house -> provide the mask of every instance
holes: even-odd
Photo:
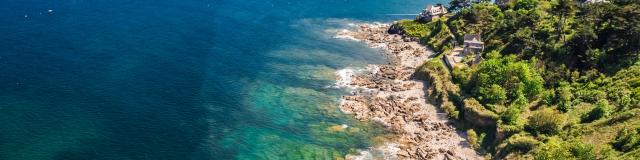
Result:
[[[466,54],[477,53],[481,53],[484,48],[484,43],[482,42],[480,34],[466,34],[464,37],[464,45],[463,43],[464,48],[463,53]]]
[[[607,0],[587,0],[582,3],[587,4],[602,3],[609,3],[609,1]]]
[[[495,0],[494,3],[499,6],[501,7],[505,7],[510,3],[512,3],[516,1],[514,0]]]
[[[440,17],[445,14],[448,13],[447,9],[442,5],[437,5],[435,6],[431,5],[423,10],[419,15],[417,18],[420,21],[425,22],[429,22]]]
[[[454,47],[454,48],[450,53],[443,56],[443,60],[449,69],[453,69],[454,67],[458,67],[462,65],[466,65],[470,66],[475,65],[479,63],[483,60],[481,53],[484,48],[484,44],[481,39],[480,34],[468,34],[464,36],[464,42],[462,47],[458,46]]]

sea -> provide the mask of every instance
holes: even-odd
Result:
[[[367,158],[379,158],[381,154],[366,152],[372,148],[390,142],[392,135],[379,124],[359,121],[339,110],[340,97],[349,93],[349,89],[339,85],[340,73],[365,67],[369,64],[388,63],[379,51],[360,42],[335,36],[339,30],[357,28],[360,23],[389,23],[399,19],[412,19],[427,5],[445,1],[442,0],[164,0],[0,0],[0,160],[156,160],[189,159],[196,160],[219,159],[339,159],[349,155],[369,154]]]

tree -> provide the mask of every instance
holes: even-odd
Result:
[[[506,95],[506,91],[499,85],[495,84],[493,84],[489,86],[491,87],[485,88],[483,87],[479,89],[479,96],[478,96],[481,101],[486,104],[501,104],[507,99]]]
[[[456,11],[464,8],[468,8],[471,4],[472,1],[470,0],[452,0],[449,2],[449,6],[448,10],[452,11]]]
[[[555,0],[552,9],[550,12],[558,16],[559,16],[560,20],[558,24],[557,22],[556,28],[557,32],[557,37],[563,44],[565,40],[564,35],[566,22],[568,18],[566,17],[572,15],[575,11],[576,5],[575,1],[571,0]]]
[[[472,76],[473,88],[473,96],[480,100],[485,104],[501,104],[505,102],[512,102],[523,96],[527,98],[536,98],[543,90],[543,84],[544,82],[535,67],[526,61],[518,61],[516,57],[510,56],[494,59],[489,59],[479,64],[475,72]]]
[[[523,9],[526,10],[530,10],[535,9],[538,3],[538,0],[517,0],[515,8],[517,10]]]

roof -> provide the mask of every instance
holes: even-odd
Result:
[[[435,6],[431,5],[429,6],[424,10],[423,10],[422,14],[434,15],[439,14],[444,14],[448,12],[446,8],[444,6],[440,5]]]
[[[583,3],[609,3],[609,1],[607,0],[587,0]]]
[[[481,42],[482,40],[480,34],[465,34],[464,37],[464,41],[472,41]]]

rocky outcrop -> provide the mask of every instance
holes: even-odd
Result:
[[[387,31],[387,33],[392,34],[397,34],[402,35],[404,34],[404,30],[402,26],[397,23],[395,23],[391,25]]]
[[[425,94],[425,82],[418,80],[412,79],[413,72],[433,54],[430,50],[414,41],[392,33],[400,33],[391,25],[361,25],[357,31],[342,32],[338,34],[354,37],[365,42],[373,47],[382,48],[390,63],[383,65],[378,65],[376,70],[365,74],[353,75],[351,84],[352,88],[357,88],[353,95],[343,96],[340,108],[346,113],[353,114],[356,119],[363,121],[373,120],[381,123],[388,127],[392,132],[398,135],[396,141],[400,149],[394,157],[401,159],[479,159],[478,155],[469,146],[465,139],[453,128],[451,123],[444,114],[437,111],[436,107],[428,103]]]

